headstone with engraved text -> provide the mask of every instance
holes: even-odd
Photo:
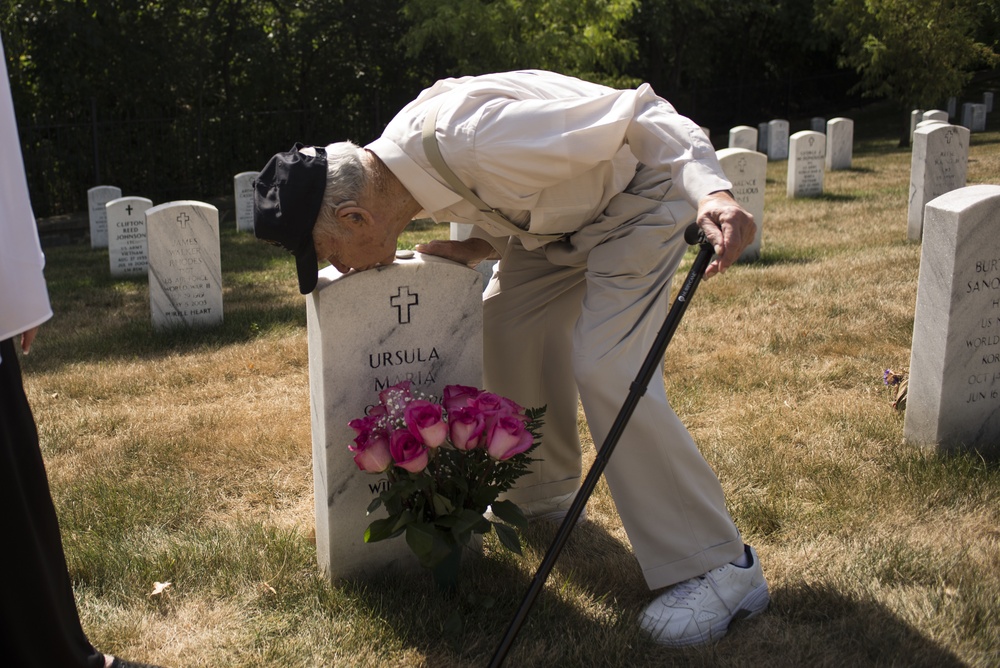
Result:
[[[106,206],[110,271],[112,276],[119,277],[134,275],[146,276],[148,269],[148,254],[145,212],[152,207],[152,200],[140,197],[125,197],[109,201]]]
[[[927,203],[920,263],[903,436],[908,443],[949,451],[969,448],[996,454],[1000,449],[1000,232],[1000,185],[977,185],[956,189]]]
[[[786,193],[788,197],[793,198],[817,196],[823,193],[826,140],[824,134],[811,131],[801,131],[792,135],[789,141],[789,160],[787,170],[787,178]]]
[[[923,229],[924,208],[929,201],[943,194],[965,186],[968,160],[969,130],[965,127],[938,123],[919,128],[914,133],[911,160],[911,173],[907,217],[907,238],[912,241],[920,241]]]
[[[234,176],[234,203],[237,231],[253,232],[253,181],[260,173],[256,171],[240,172]]]
[[[89,225],[91,248],[108,248],[108,237],[106,204],[110,201],[122,197],[122,190],[115,186],[96,186],[88,190]]]
[[[182,327],[205,327],[221,324],[223,320],[223,302],[218,211],[213,205],[194,201],[175,201],[156,206],[146,212],[149,266],[148,271],[152,323],[155,330],[160,331]]]
[[[356,435],[347,422],[363,416],[378,400],[379,391],[408,379],[413,390],[440,397],[444,386],[456,384],[482,388],[482,290],[480,273],[459,264],[428,255],[400,251],[394,264],[367,271],[341,274],[331,267],[321,270],[317,287],[306,299],[312,420],[313,463],[317,556],[320,568],[332,579],[378,572],[393,564],[409,569],[417,564],[403,537],[367,544],[363,541],[366,528],[384,509],[366,517],[366,509],[385,487],[386,478],[359,471],[348,448]]]
[[[753,261],[760,258],[764,223],[764,212],[767,160],[767,155],[752,150],[739,148],[730,148],[718,151],[717,155],[727,179],[731,181],[734,198],[752,215],[756,224],[756,232],[753,242],[740,254],[739,261]]]

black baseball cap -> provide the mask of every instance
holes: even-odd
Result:
[[[312,156],[299,152],[303,145],[297,142],[291,150],[273,156],[254,181],[253,209],[254,233],[257,238],[285,248],[295,255],[300,292],[307,295],[315,289],[318,279],[318,262],[313,241],[312,232],[323,201],[327,172],[327,160],[324,147],[314,147],[316,155]]]

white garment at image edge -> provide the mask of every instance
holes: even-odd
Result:
[[[44,260],[28,190],[2,41],[0,41],[0,147],[0,211],[0,340],[5,340],[39,325],[50,318],[52,314],[43,272]]]

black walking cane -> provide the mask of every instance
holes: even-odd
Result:
[[[508,628],[489,665],[493,668],[500,668],[514,640],[555,563],[607,464],[614,449],[639,400],[645,392],[654,372],[661,367],[666,349],[715,251],[696,224],[691,224],[685,231],[685,241],[690,245],[699,244],[699,252],[651,348],[630,388],[629,393],[575,498],[568,511],[556,536],[546,554],[517,613]]]

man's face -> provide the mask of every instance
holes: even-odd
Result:
[[[336,238],[329,235],[314,234],[314,242],[318,259],[327,261],[343,274],[350,270],[364,271],[382,265],[392,264],[395,258],[397,239],[389,230],[387,225],[383,225],[370,218],[361,220],[352,220],[341,225],[341,234]]]

